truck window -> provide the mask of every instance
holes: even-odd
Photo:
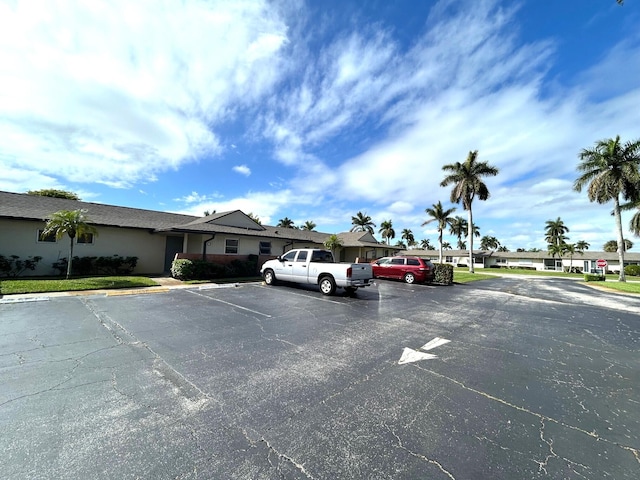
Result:
[[[300,251],[296,259],[296,262],[304,262],[306,261],[308,252],[306,251]]]
[[[281,258],[284,260],[287,261],[293,261],[295,257],[296,253],[296,251],[293,251],[289,252]]]
[[[322,251],[314,251],[312,255],[311,262],[322,263],[333,263],[333,258],[331,253],[330,252]]]

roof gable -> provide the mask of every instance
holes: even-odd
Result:
[[[236,210],[234,211],[215,213],[195,220],[186,224],[190,226],[205,224],[225,226],[260,231],[265,231],[264,227],[256,222],[240,210]]]

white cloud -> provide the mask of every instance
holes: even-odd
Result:
[[[213,126],[233,113],[233,109],[255,102],[268,91],[281,74],[279,52],[287,42],[285,26],[265,2],[165,2],[115,0],[86,2],[40,3],[35,7],[30,1],[0,4],[0,102],[0,134],[9,167],[37,170],[40,174],[77,182],[96,182],[117,187],[155,180],[161,171],[177,168],[204,155],[215,156],[223,150]]]
[[[251,175],[251,169],[245,165],[237,165],[232,168],[235,172],[248,177],[249,176]]]

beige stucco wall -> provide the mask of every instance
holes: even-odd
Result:
[[[165,237],[161,235],[153,235],[144,230],[140,230],[108,227],[97,227],[98,235],[94,237],[94,244],[74,244],[73,256],[111,256],[117,254],[121,256],[138,256],[138,263],[134,273],[158,273],[163,271],[165,244]],[[45,223],[36,221],[24,221],[0,220],[0,254],[7,256],[17,255],[24,259],[30,256],[43,256],[35,271],[27,271],[23,275],[52,275],[58,273],[50,266],[57,260],[68,257],[69,245],[69,238],[66,236],[54,243],[38,242],[37,231],[44,228]]]

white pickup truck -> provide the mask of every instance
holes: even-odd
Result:
[[[314,249],[292,249],[285,254],[274,259],[266,261],[262,266],[260,272],[267,285],[273,285],[278,281],[308,284],[317,284],[324,295],[333,295],[337,288],[343,288],[348,292],[355,292],[358,287],[370,286],[373,278],[372,267],[367,263],[335,263],[332,253],[328,250]]]

